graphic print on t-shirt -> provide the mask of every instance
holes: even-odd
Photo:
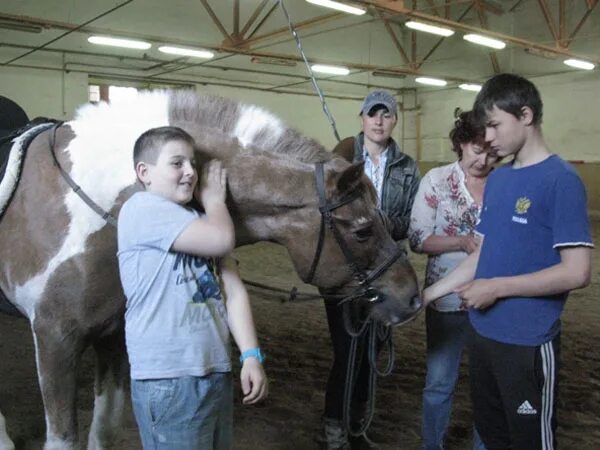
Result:
[[[176,257],[173,270],[181,272],[176,277],[178,285],[183,283],[194,282],[196,286],[196,291],[192,297],[192,303],[203,303],[212,298],[220,301],[222,300],[219,283],[214,274],[216,273],[214,260],[210,259],[206,259],[198,256],[178,253]]]
[[[173,270],[177,272],[176,281],[177,285],[192,283],[194,291],[186,306],[183,317],[180,322],[180,326],[199,326],[217,316],[225,319],[226,313],[219,282],[216,276],[216,269],[214,260],[193,255],[178,253],[173,266]]]

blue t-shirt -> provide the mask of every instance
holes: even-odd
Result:
[[[487,181],[484,195],[483,206],[477,231],[485,236],[475,276],[476,279],[516,276],[536,272],[560,263],[560,248],[567,246],[593,246],[587,212],[585,188],[575,170],[566,162],[555,154],[534,165],[516,169],[508,164],[492,172]],[[470,320],[476,331],[483,336],[501,342],[520,345],[538,346],[553,339],[560,332],[560,317],[568,292],[551,296],[539,297],[513,297],[499,300],[487,310],[469,309]]]
[[[214,267],[214,263],[209,259],[172,251],[171,246],[182,231],[193,221],[199,218],[196,212],[150,192],[138,192],[126,201],[119,214],[118,227],[118,256],[121,281],[127,298],[125,319],[126,323],[126,342],[131,368],[131,379],[171,378],[185,376],[202,376],[214,372],[231,371],[229,337],[226,308]]]

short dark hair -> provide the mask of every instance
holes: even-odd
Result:
[[[452,143],[452,150],[457,153],[459,159],[462,159],[462,151],[461,144],[473,142],[479,142],[483,143],[485,138],[485,129],[482,123],[477,120],[473,111],[461,111],[460,108],[456,108],[454,112],[455,119],[454,126],[450,132],[449,137]]]
[[[137,139],[134,145],[133,158],[134,168],[137,166],[138,162],[143,161],[151,164],[155,164],[164,144],[174,141],[182,141],[188,143],[193,149],[195,146],[195,142],[191,135],[179,127],[169,126],[163,126],[150,129],[141,134]]]
[[[525,78],[514,74],[503,73],[490,78],[483,86],[476,98],[473,108],[476,114],[477,120],[484,122],[487,112],[492,110],[494,106],[518,118],[522,117],[522,107],[529,107],[533,113],[532,125],[538,125],[542,123],[543,109],[543,105],[539,91],[533,83]]]

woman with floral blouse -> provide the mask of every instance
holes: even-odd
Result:
[[[408,236],[413,252],[428,254],[425,283],[425,288],[448,274],[480,244],[474,232],[479,215],[487,176],[498,159],[485,145],[484,136],[485,130],[474,122],[472,112],[459,112],[450,134],[453,150],[458,156],[457,162],[430,170],[422,179],[413,205]],[[450,294],[430,304],[426,311],[427,354],[426,360],[427,366],[426,384],[423,393],[423,407],[422,428],[423,450],[441,450],[449,421],[454,390],[458,378],[461,356],[464,347],[469,318],[466,311],[461,308],[461,302],[457,294]],[[474,450],[485,450],[476,432],[474,438]]]

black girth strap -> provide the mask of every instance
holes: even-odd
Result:
[[[55,125],[51,131],[49,147],[55,165],[66,182],[79,197],[95,212],[103,218],[106,222],[115,227],[117,226],[117,220],[108,212],[103,209],[88,196],[74,181],[66,171],[62,167],[57,159],[55,151],[56,131],[64,122],[60,122]]]

